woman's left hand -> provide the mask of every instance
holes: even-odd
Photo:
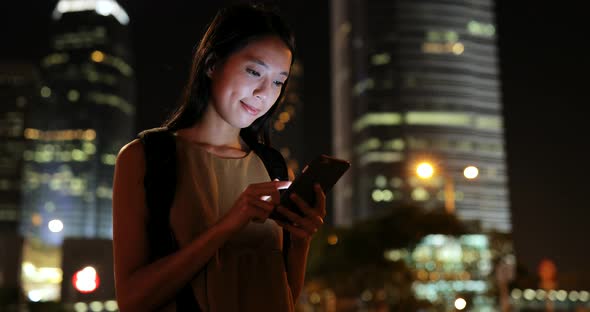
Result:
[[[324,223],[324,218],[326,215],[326,198],[324,193],[319,184],[315,184],[314,188],[316,195],[316,200],[315,207],[311,207],[300,197],[296,194],[291,194],[291,198],[293,201],[304,214],[304,216],[302,217],[283,206],[278,206],[277,211],[286,217],[291,221],[291,224],[275,220],[278,224],[287,230],[292,234],[292,241],[295,242],[298,240],[303,241],[309,241],[312,235],[314,235]]]

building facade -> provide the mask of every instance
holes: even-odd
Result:
[[[60,245],[65,237],[112,238],[111,204],[112,183],[115,160],[120,147],[133,138],[135,114],[135,83],[128,31],[129,17],[116,1],[60,0],[56,5],[53,15],[49,52],[42,58],[40,66],[42,81],[39,106],[32,107],[24,133],[28,143],[25,153],[23,212],[21,219],[21,232],[26,237],[40,240],[48,245]]]
[[[353,172],[336,194],[342,204],[335,206],[340,217],[337,223],[345,224],[383,212],[398,205],[416,204],[429,209],[438,209],[451,199],[457,217],[484,230],[511,231],[499,77],[493,4],[492,0],[448,1],[435,0],[417,1],[348,0],[332,2],[332,54],[334,133],[335,153],[353,160]],[[436,170],[429,180],[420,179],[414,171],[420,162],[429,162]],[[468,180],[463,177],[463,169],[474,165],[480,172],[476,179]]]
[[[39,77],[37,69],[33,64],[18,62],[0,63],[0,137],[1,142],[0,149],[0,233],[17,234],[20,218],[22,173],[23,161],[23,155],[25,148],[24,128],[28,109],[38,100],[37,91],[39,87]]]

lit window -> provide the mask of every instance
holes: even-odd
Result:
[[[402,153],[396,152],[368,152],[360,157],[360,166],[364,166],[370,163],[391,163],[398,162],[402,161],[404,157]]]
[[[430,197],[430,196],[427,190],[421,187],[418,187],[413,190],[411,195],[414,200],[419,201],[425,201],[429,199]]]
[[[380,202],[384,200],[384,195],[382,191],[377,189],[372,192],[372,197],[373,201],[378,202]]]
[[[401,114],[392,112],[381,112],[377,113],[368,113],[362,116],[356,120],[353,126],[354,131],[358,132],[369,126],[385,126],[398,125],[402,123],[402,118]]]
[[[395,150],[400,151],[404,149],[405,145],[405,144],[403,139],[395,139],[388,141],[384,142],[383,147],[384,149],[391,150]]]
[[[511,297],[516,300],[520,299],[522,295],[522,291],[519,289],[513,289],[511,292]]]
[[[467,27],[468,31],[471,35],[483,37],[493,37],[495,34],[495,26],[489,23],[483,23],[471,20],[468,24]]]
[[[104,164],[111,165],[115,165],[116,161],[116,155],[112,154],[105,154],[103,155],[102,156],[102,161]]]
[[[42,66],[45,67],[49,67],[55,65],[63,64],[68,62],[69,60],[69,55],[64,53],[55,53],[47,56],[41,61]]]
[[[382,53],[378,54],[374,54],[371,58],[371,63],[378,66],[380,65],[384,65],[390,63],[391,58],[389,53]]]
[[[390,190],[383,190],[382,193],[383,197],[383,201],[389,202],[393,201],[394,197],[394,195],[392,191]]]
[[[370,78],[367,78],[355,84],[353,88],[353,94],[358,96],[365,92],[367,90],[374,88],[375,82],[374,84],[374,80]]]
[[[44,85],[41,89],[40,93],[42,97],[47,98],[51,96],[51,89],[49,87],[45,86]]]
[[[104,305],[106,310],[109,311],[114,311],[118,310],[118,306],[116,301],[112,300],[108,300],[110,301],[106,301]]]
[[[381,175],[378,175],[375,179],[375,185],[380,188],[385,188],[387,184],[387,180],[385,176]]]
[[[359,154],[363,154],[369,151],[374,150],[375,150],[381,147],[381,142],[382,141],[377,138],[370,138],[365,141],[359,144],[356,148],[356,152]]]
[[[78,100],[80,96],[79,92],[76,90],[70,90],[67,95],[68,100],[69,100],[73,102],[79,101]]]
[[[407,124],[424,125],[430,125],[453,126],[462,126],[466,127],[471,125],[471,118],[469,114],[463,113],[441,112],[408,112],[405,117]]]

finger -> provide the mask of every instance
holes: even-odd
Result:
[[[293,222],[301,224],[302,226],[310,228],[310,229],[315,228],[315,230],[310,230],[315,233],[315,231],[324,224],[323,218],[316,213],[313,209],[309,208],[307,212],[303,212],[307,215],[304,217],[302,217],[283,206],[277,206],[277,211],[289,218]]]
[[[284,189],[288,188],[291,184],[291,181],[269,181],[271,182],[266,182],[250,184],[248,187],[253,189],[256,190],[273,190]]]
[[[292,234],[299,238],[307,238],[311,236],[305,231],[299,228],[287,223],[278,220],[274,220],[275,222],[288,231]]]
[[[316,211],[322,218],[326,216],[327,212],[326,211],[326,207],[325,202],[326,204],[326,198],[325,194],[320,185],[316,183],[314,186],[316,195]]]
[[[272,212],[274,208],[268,209],[268,207],[267,206],[263,207],[254,205],[252,205],[251,215],[255,217],[256,219],[261,220],[262,220],[263,223],[269,217]]]
[[[311,221],[315,226],[317,228],[322,227],[320,226],[324,225],[324,219],[322,217],[318,216],[311,217]]]
[[[301,224],[309,223],[309,221],[304,218],[293,212],[287,208],[281,205],[277,206],[277,211],[289,219],[292,223]]]
[[[277,190],[273,190],[275,191],[271,191],[271,194],[266,194],[262,195],[259,197],[261,200],[269,202],[274,204],[277,205],[280,203],[280,199],[281,195]]]
[[[247,190],[249,193],[253,193],[259,196],[263,200],[269,201],[275,204],[280,204],[280,194],[279,190],[285,188],[284,185],[290,185],[291,181],[274,181],[272,182],[268,182],[250,185]]]
[[[274,204],[271,202],[266,201],[256,198],[254,198],[250,200],[250,203],[255,207],[263,209],[264,211],[268,211],[270,213],[275,208],[275,204]]]
[[[298,195],[294,193],[290,195],[290,198],[306,216],[314,216],[319,214],[315,211],[315,209],[311,208],[308,203],[304,200]]]
[[[323,220],[319,221],[317,219],[305,218],[301,217],[295,213],[291,212],[290,210],[283,206],[278,206],[277,211],[287,217],[295,227],[302,229],[310,235],[312,235],[316,233],[319,227],[323,224]]]

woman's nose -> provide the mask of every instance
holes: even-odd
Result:
[[[266,82],[261,82],[263,83],[258,84],[253,93],[253,94],[257,99],[262,100],[266,100],[267,96],[267,93],[269,89]]]

